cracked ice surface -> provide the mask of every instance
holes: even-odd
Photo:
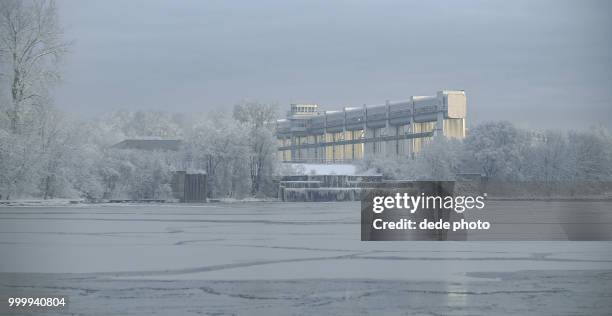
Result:
[[[4,294],[42,292],[68,296],[70,301],[67,313],[104,314],[306,314],[405,313],[460,314],[608,314],[612,309],[612,242],[360,242],[359,203],[295,203],[251,202],[247,203],[192,205],[94,205],[43,207],[0,207],[0,291]],[[551,203],[534,201],[529,205],[535,210],[547,211]],[[513,204],[509,201],[494,204],[500,210]],[[588,209],[591,202],[581,202],[581,208]]]

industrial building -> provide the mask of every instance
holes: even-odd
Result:
[[[454,138],[464,138],[466,131],[466,96],[464,91],[444,90],[433,96],[414,96],[407,100],[395,102],[388,101],[380,105],[353,107],[347,107],[339,111],[321,111],[317,104],[292,104],[286,119],[276,121],[276,135],[279,142],[278,155],[280,160],[286,162],[331,163],[346,163],[369,157],[396,157],[405,156],[410,157],[419,152],[423,145],[432,137],[439,136]]]

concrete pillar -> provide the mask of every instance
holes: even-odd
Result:
[[[370,130],[367,127],[367,108],[365,104],[364,103],[363,107],[365,118],[363,122],[363,128],[364,136],[366,139],[372,137]],[[370,158],[372,155],[371,149],[372,143],[366,143],[364,144],[363,153],[363,159]]]
[[[390,101],[386,99],[385,104],[385,121],[384,136],[391,136],[395,135],[394,127],[390,123]],[[395,157],[397,153],[396,152],[396,141],[395,140],[391,141],[385,141],[383,145],[383,152],[386,153],[387,157]]]
[[[443,129],[444,115],[443,111],[438,111],[437,113],[437,117],[435,125],[433,132],[435,137],[443,136]]]
[[[407,133],[410,134],[414,133],[414,113],[415,115],[414,108],[414,97],[411,97],[410,104],[411,111],[410,122]],[[406,152],[407,150],[406,155],[407,155],[412,158],[414,157],[414,147],[413,140],[408,138],[405,142],[406,146],[405,145]]]
[[[444,96],[442,92],[443,91],[438,91],[437,94],[437,107],[438,113],[437,111],[436,121],[433,132],[434,132],[434,137],[443,136],[443,131],[444,113],[443,109],[444,105]]]
[[[327,115],[325,111],[324,114],[324,127],[322,139],[323,142],[327,142]],[[322,152],[322,159],[321,163],[327,163],[327,146],[323,147],[319,147]]]

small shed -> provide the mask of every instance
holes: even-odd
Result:
[[[207,177],[206,173],[202,172],[187,173],[186,171],[175,171],[173,173],[171,186],[172,188],[174,198],[178,199],[181,203],[203,203],[207,202],[206,198],[207,194]]]

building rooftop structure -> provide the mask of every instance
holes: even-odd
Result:
[[[112,146],[112,148],[121,149],[131,149],[151,151],[179,151],[182,145],[182,141],[177,139],[127,139]]]

